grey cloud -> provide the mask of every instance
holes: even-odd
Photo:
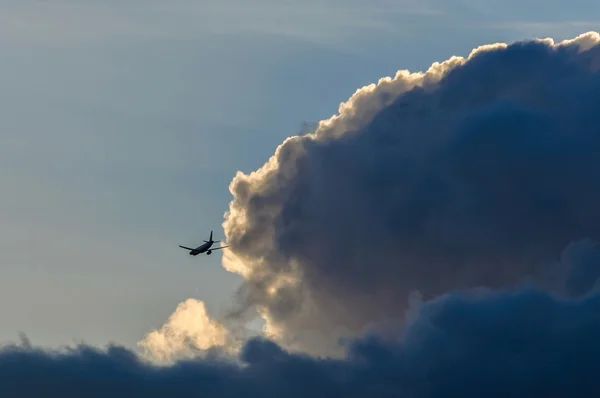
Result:
[[[600,39],[592,32],[569,43],[553,44],[547,41],[530,41],[480,48],[467,59],[453,58],[420,75],[400,71],[397,76],[361,90],[342,107],[339,115],[321,123],[316,133],[288,139],[262,169],[250,175],[238,174],[230,188],[234,196],[224,228],[236,257],[224,265],[246,275],[242,304],[244,308],[255,305],[265,310],[268,322],[277,329],[283,342],[318,352],[344,336],[355,336],[375,324],[404,318],[409,294],[418,290],[426,300],[453,290],[477,287],[500,288],[528,281],[547,286],[551,267],[570,243],[583,239],[600,240],[600,134],[596,124],[600,100]],[[552,290],[581,294],[590,287],[562,280]],[[296,282],[281,285],[284,277]]]
[[[462,397],[530,397],[534,396],[593,397],[597,396],[597,377],[600,348],[597,337],[600,332],[600,297],[596,294],[583,299],[559,299],[540,290],[523,288],[482,294],[450,294],[424,304],[411,325],[394,339],[384,339],[372,334],[348,342],[346,355],[342,359],[320,358],[289,352],[270,340],[253,339],[246,343],[238,358],[216,355],[206,358],[181,361],[168,366],[155,366],[143,361],[132,352],[116,345],[100,350],[83,345],[61,352],[13,346],[0,349],[0,394],[5,398],[82,397],[183,397],[196,396],[220,398],[229,397],[324,397],[341,396],[350,398],[405,397],[433,398]]]

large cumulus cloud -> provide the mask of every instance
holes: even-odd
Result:
[[[369,336],[350,342],[346,356],[342,359],[320,358],[291,353],[269,340],[255,339],[246,344],[238,358],[219,356],[181,361],[168,366],[153,366],[126,349],[116,346],[103,351],[84,346],[61,352],[50,352],[30,347],[6,347],[0,351],[0,396],[8,398],[81,397],[216,397],[338,397],[359,398],[396,397],[400,398],[497,397],[597,397],[597,377],[600,346],[597,337],[600,332],[600,296],[592,295],[579,299],[559,299],[539,290],[524,287],[518,290],[472,294],[450,294],[425,304],[417,311],[413,322],[394,341]]]
[[[315,352],[330,351],[339,336],[356,336],[372,326],[404,321],[410,295],[416,291],[426,300],[456,289],[508,287],[526,280],[553,291],[578,296],[590,290],[597,276],[597,263],[577,265],[574,276],[569,266],[594,259],[594,255],[573,255],[579,251],[595,252],[594,242],[600,239],[600,129],[597,122],[600,109],[600,34],[590,33],[556,44],[550,39],[484,46],[474,50],[467,58],[454,57],[418,74],[403,71],[360,90],[341,107],[338,115],[320,123],[314,133],[288,138],[262,168],[248,175],[239,172],[229,187],[234,197],[223,228],[233,252],[225,254],[224,267],[246,278],[240,293],[241,311],[255,306],[267,320],[269,332],[284,344]]]

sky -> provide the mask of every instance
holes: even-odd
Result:
[[[0,80],[0,184],[0,315],[0,392],[2,396],[191,396],[342,396],[357,397],[594,396],[597,371],[600,286],[599,136],[596,128],[600,93],[600,28],[588,17],[600,11],[598,2],[467,1],[254,1],[20,1],[0,1]],[[199,245],[211,231],[231,248],[194,258],[178,247]]]
[[[221,267],[221,254],[193,257],[177,247],[198,244],[213,230],[216,238],[224,239],[223,217],[233,196],[228,187],[238,171],[248,173],[261,167],[286,138],[299,132],[303,122],[313,123],[330,118],[357,89],[404,69],[422,71],[454,55],[466,56],[478,45],[551,36],[556,42],[599,28],[588,16],[598,14],[600,5],[590,1],[561,2],[503,1],[468,2],[464,1],[314,1],[298,2],[262,0],[252,3],[226,0],[212,1],[0,1],[0,44],[3,55],[0,65],[0,180],[2,185],[0,238],[0,342],[16,341],[22,331],[37,345],[56,346],[80,341],[99,346],[114,342],[132,348],[151,331],[163,325],[181,302],[191,298],[205,302],[210,314],[226,313],[235,302],[233,298],[243,279]]]

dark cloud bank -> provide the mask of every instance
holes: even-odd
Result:
[[[597,397],[600,354],[600,297],[594,288],[600,273],[600,155],[600,50],[598,34],[588,34],[560,47],[539,41],[492,47],[462,62],[454,58],[420,76],[405,74],[355,98],[336,120],[321,125],[315,134],[290,139],[280,146],[273,160],[255,175],[237,175],[231,186],[234,199],[224,228],[236,258],[227,267],[243,274],[246,281],[240,295],[244,306],[257,306],[277,332],[277,342],[258,339],[248,341],[236,362],[221,356],[178,362],[170,366],[154,367],[124,348],[112,347],[106,353],[84,346],[67,353],[50,353],[30,347],[7,347],[0,352],[0,397],[285,397]],[[349,336],[344,357],[325,359],[284,350],[283,346],[305,347],[305,352],[323,351],[341,336]],[[409,309],[409,295],[416,290],[426,302]],[[391,322],[394,326],[384,335],[376,326]],[[281,284],[286,276],[301,283]]]
[[[34,397],[247,397],[463,397],[596,397],[598,393],[597,373],[600,354],[600,296],[595,295],[582,299],[559,300],[539,290],[522,289],[518,291],[488,293],[474,297],[452,294],[427,304],[422,308],[420,317],[408,328],[401,342],[384,341],[376,337],[366,337],[350,343],[346,359],[317,359],[313,357],[287,353],[274,343],[266,340],[253,340],[247,343],[240,357],[242,364],[208,359],[180,362],[170,367],[156,367],[140,362],[134,354],[122,348],[114,347],[103,353],[85,346],[65,354],[48,353],[30,348],[9,347],[0,352],[0,397]]]

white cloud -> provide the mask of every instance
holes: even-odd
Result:
[[[204,302],[189,298],[179,304],[174,312],[163,326],[149,333],[137,344],[143,349],[144,353],[149,359],[161,362],[170,362],[185,357],[196,356],[200,353],[215,347],[224,347],[228,340],[229,333],[223,325],[210,317]]]

